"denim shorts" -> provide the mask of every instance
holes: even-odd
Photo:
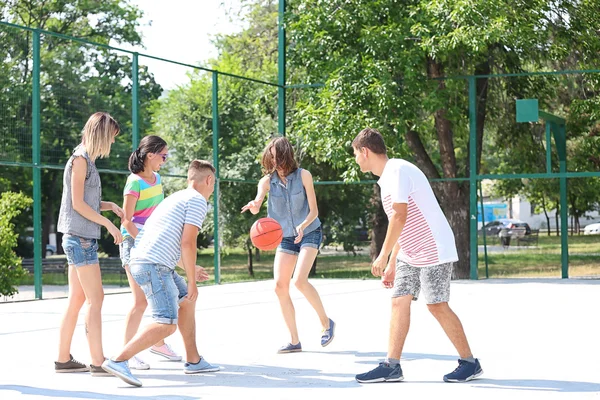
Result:
[[[134,238],[130,236],[126,236],[123,238],[123,242],[119,245],[119,252],[123,267],[129,265],[130,259],[130,254],[131,250],[134,246],[135,242]]]
[[[165,324],[177,324],[179,304],[188,293],[186,281],[171,268],[158,264],[136,264],[130,265],[130,271],[135,281],[139,284],[145,295],[150,306],[153,318],[156,323]]]
[[[320,226],[317,229],[308,233],[305,233],[302,239],[298,244],[294,243],[296,237],[284,237],[277,250],[285,253],[294,255],[298,255],[302,247],[308,247],[312,248],[319,249],[320,245],[322,242],[322,230]]]
[[[62,240],[62,246],[69,265],[72,265],[77,268],[87,265],[99,264],[97,251],[98,251],[97,239],[86,239],[81,237],[64,234]]]

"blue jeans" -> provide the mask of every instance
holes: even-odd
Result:
[[[130,265],[130,271],[135,281],[139,284],[145,295],[152,312],[152,317],[156,323],[165,324],[177,324],[179,304],[188,293],[187,284],[183,278],[176,273],[174,269],[163,265],[146,263],[148,264],[134,264]]]
[[[294,243],[296,237],[284,237],[277,250],[285,253],[294,255],[298,255],[300,251],[303,247],[308,247],[312,248],[319,249],[320,245],[322,241],[322,230],[320,226],[317,229],[308,233],[304,233],[302,240],[298,244]]]
[[[98,256],[97,252],[98,248],[97,239],[86,239],[81,237],[64,234],[62,240],[62,245],[64,252],[66,255],[68,264],[78,268],[87,265],[99,264]]]

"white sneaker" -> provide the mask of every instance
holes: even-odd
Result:
[[[150,369],[150,365],[145,362],[140,358],[137,356],[135,356],[129,360],[129,367],[130,369],[141,370],[146,370]]]
[[[163,357],[171,361],[181,361],[182,357],[174,352],[171,347],[167,344],[165,342],[165,344],[159,347],[155,346],[150,347],[150,352]]]

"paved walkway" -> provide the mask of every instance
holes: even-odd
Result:
[[[276,355],[275,350],[288,339],[270,281],[201,287],[197,314],[199,347],[207,360],[223,367],[220,372],[203,375],[183,375],[181,363],[164,362],[149,354],[142,354],[153,369],[135,372],[145,385],[136,389],[115,378],[94,378],[86,374],[55,374],[53,370],[60,319],[66,303],[65,299],[0,304],[0,333],[3,361],[0,365],[0,399],[184,399],[388,399],[570,399],[600,398],[599,351],[597,306],[600,302],[600,281],[523,280],[453,281],[451,304],[461,318],[476,356],[480,358],[485,372],[482,379],[463,384],[446,384],[441,381],[442,376],[456,367],[455,351],[422,301],[414,303],[411,328],[402,361],[406,381],[402,383],[359,385],[353,375],[373,368],[386,354],[389,314],[389,294],[375,280],[314,280],[327,310],[338,325],[335,339],[327,349],[319,346],[320,327],[316,316],[306,301],[294,289],[293,294],[304,353]],[[104,351],[109,357],[121,347],[125,315],[131,300],[130,294],[106,295],[103,311]],[[75,357],[87,362],[88,354],[81,314],[72,347]],[[179,352],[183,346],[177,333],[167,340]]]

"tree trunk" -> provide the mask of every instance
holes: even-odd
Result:
[[[387,215],[386,215],[381,202],[381,195],[379,185],[375,184],[374,187],[374,192],[370,201],[371,205],[375,210],[371,217],[371,223],[372,229],[370,251],[371,260],[375,260],[380,252],[387,232],[388,222]]]
[[[253,266],[253,247],[249,238],[246,241],[246,245],[248,253],[248,270],[249,276],[250,276],[254,277]]]
[[[545,196],[542,195],[542,204],[543,212],[544,212],[547,223],[547,235],[550,236],[551,234],[550,219],[547,212],[545,200]]]
[[[261,260],[261,256],[260,249],[256,248],[255,248],[255,258],[257,262],[260,262]]]
[[[556,234],[558,236],[560,236],[559,221],[560,206],[557,206],[555,216]]]

